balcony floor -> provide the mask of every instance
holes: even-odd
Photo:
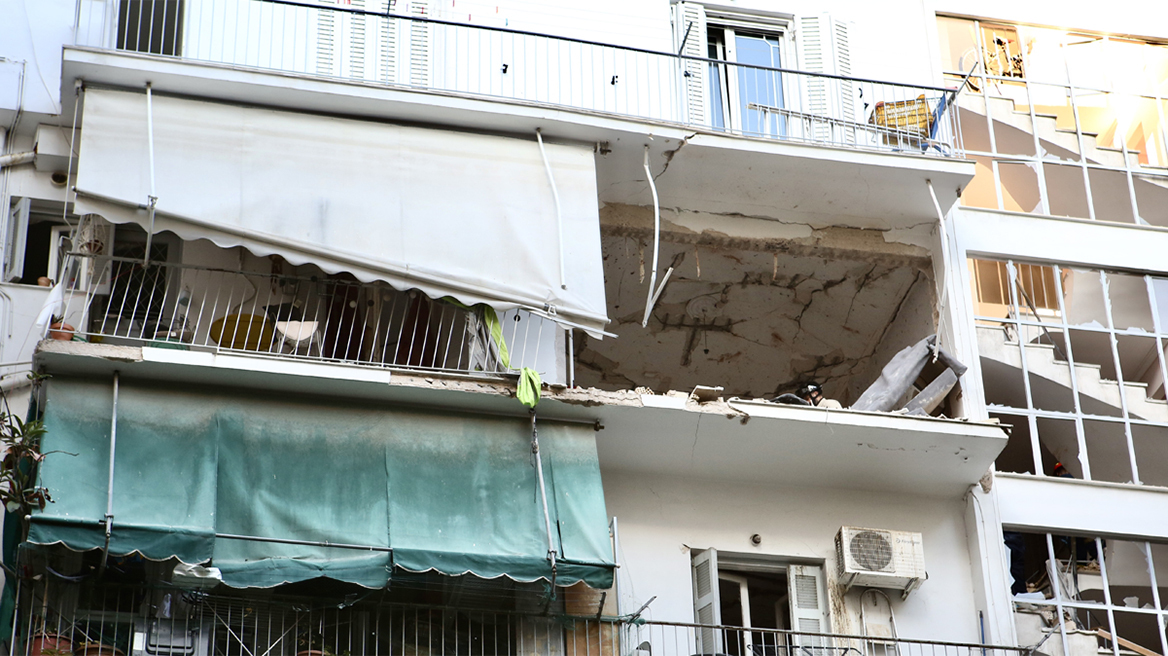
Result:
[[[765,402],[733,399],[699,403],[676,391],[663,396],[558,387],[546,388],[538,412],[545,418],[599,423],[597,442],[602,470],[659,473],[760,484],[898,492],[957,499],[986,472],[1008,440],[1004,431],[994,423],[776,405]],[[397,372],[386,369],[303,362],[267,357],[45,340],[37,347],[36,368],[51,374],[104,377],[119,370],[120,376],[326,395],[472,412],[525,416],[527,410],[515,400],[513,383],[496,379]]]

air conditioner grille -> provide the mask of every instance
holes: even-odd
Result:
[[[864,569],[871,571],[885,571],[891,563],[893,557],[892,548],[887,535],[873,531],[861,531],[852,536],[849,549],[854,562]]]

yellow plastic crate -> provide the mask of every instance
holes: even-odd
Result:
[[[911,136],[922,137],[928,137],[931,131],[933,118],[929,103],[923,94],[916,99],[904,101],[884,102],[877,102],[869,122],[888,129],[906,133]]]

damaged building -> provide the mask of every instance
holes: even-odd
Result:
[[[1063,8],[942,0],[881,6],[849,0],[551,3],[432,0],[0,0],[0,274],[0,386],[5,396],[0,498],[6,505],[0,639],[19,656],[350,656],[536,654],[543,656],[1023,656],[1168,655],[1167,449],[1168,219],[1164,214],[1168,53],[1165,10],[1127,1],[1098,21]]]

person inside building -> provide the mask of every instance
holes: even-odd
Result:
[[[841,409],[842,405],[837,401],[833,399],[829,399],[824,396],[821,386],[815,383],[809,383],[799,388],[796,394],[810,405],[823,408],[836,409]]]
[[[1073,538],[1066,536],[1058,536],[1061,542],[1071,554],[1072,559],[1084,562],[1086,568],[1098,568],[1098,547],[1094,539],[1078,538]],[[1056,462],[1051,473],[1056,477],[1073,479],[1074,477],[1061,462]]]

